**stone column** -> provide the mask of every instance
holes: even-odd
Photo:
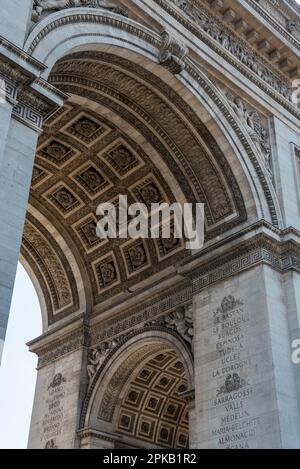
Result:
[[[294,352],[295,357],[292,357],[293,366],[293,370],[295,378],[297,391],[298,401],[298,405],[300,408],[300,355],[299,351],[300,331],[300,276],[299,272],[291,271],[285,274],[283,283],[285,292],[285,296],[287,308],[288,318],[288,322],[290,337],[291,345],[295,341],[297,341],[297,349],[292,347],[292,356]]]
[[[6,139],[6,144],[4,150],[4,155],[0,169],[0,218],[1,222],[0,239],[0,354],[4,342],[9,313],[12,294],[19,255],[25,217],[28,201],[32,171],[38,134],[36,131],[28,127],[15,119],[11,119]]]
[[[40,75],[44,68],[40,63],[29,57],[24,52],[20,59],[19,49],[7,41],[2,44],[0,40],[0,79],[5,82],[5,97],[1,92],[0,117],[0,218],[1,222],[0,239],[0,362],[7,325],[14,282],[28,201],[37,141],[39,135],[42,130],[43,118],[63,104],[64,95],[56,90],[41,79]]]
[[[195,446],[201,448],[296,448],[300,446],[300,419],[294,371],[291,359],[290,339],[287,316],[287,312],[281,274],[266,265],[261,265],[210,287],[195,297],[194,304],[195,338],[195,376],[197,439]]]
[[[0,167],[1,167],[4,156],[4,152],[7,141],[8,132],[9,130],[12,112],[13,107],[12,104],[7,101],[3,100],[5,99],[4,94],[2,100],[0,94]]]
[[[83,398],[85,393],[87,384],[86,363],[85,332],[83,322],[79,321],[63,330],[40,338],[30,343],[30,350],[39,355],[38,373],[28,446],[29,449],[76,449],[79,445],[77,434]]]

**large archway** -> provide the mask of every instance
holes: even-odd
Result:
[[[38,385],[55,396],[55,389],[72,387],[72,410],[65,419],[62,411],[55,428],[38,415],[38,406],[33,420],[39,423],[32,430],[31,443],[45,446],[81,444],[83,448],[115,445],[188,448],[188,432],[191,442],[195,442],[194,418],[187,418],[193,387],[192,338],[187,333],[194,318],[187,315],[195,293],[237,267],[207,274],[209,264],[217,270],[218,253],[214,259],[213,249],[235,242],[250,230],[250,225],[263,219],[278,229],[282,221],[271,173],[261,147],[242,118],[238,117],[222,90],[193,60],[186,47],[166,31],[155,32],[139,22],[109,11],[67,9],[46,17],[33,29],[24,46],[32,57],[45,65],[38,84],[48,90],[57,90],[65,105],[46,118],[38,142],[22,246],[22,259],[37,286],[43,311],[45,336],[30,345],[40,356],[40,381]],[[119,195],[127,195],[129,202],[158,203],[203,203],[205,207],[205,244],[201,253],[186,250],[183,239],[131,239],[101,240],[96,236],[97,205],[104,202],[117,203]],[[261,255],[255,254],[235,263],[242,270]],[[193,269],[201,257],[203,278],[194,280]],[[128,344],[137,329],[146,331],[141,341]],[[157,323],[173,341],[162,340],[156,335]],[[175,349],[176,340],[189,356],[189,364],[183,362],[183,352]],[[231,305],[236,306],[235,298],[229,296]],[[233,264],[238,251],[233,249]],[[39,428],[43,429],[42,439],[38,433]],[[231,259],[230,246],[226,258]],[[245,245],[246,256],[250,248]]]
[[[43,334],[28,345],[38,356],[38,375],[29,444],[31,448],[118,447],[203,447],[220,448],[283,447],[299,445],[299,391],[289,352],[299,321],[299,161],[298,109],[294,104],[293,79],[297,77],[296,36],[292,37],[297,13],[291,3],[285,1],[284,15],[268,1],[268,15],[256,4],[257,19],[248,2],[201,2],[154,0],[121,0],[122,8],[109,0],[23,2],[18,17],[8,4],[0,22],[5,38],[1,37],[0,78],[0,218],[2,224],[0,234],[0,356],[4,341],[15,272],[21,245],[21,259],[38,291],[43,315]],[[186,250],[185,240],[173,236],[144,239],[99,239],[96,232],[98,203],[117,203],[119,195],[127,196],[129,202],[205,204],[205,238],[202,250]]]
[[[193,78],[184,73],[177,78],[160,65],[153,63],[138,43],[139,53],[130,46],[104,45],[104,36],[95,37],[93,44],[82,46],[68,45],[71,24],[69,20],[63,28],[65,39],[46,53],[38,43],[50,31],[39,24],[35,39],[28,38],[28,47],[38,58],[41,51],[50,66],[58,54],[65,54],[54,65],[48,78],[50,83],[69,96],[64,107],[46,120],[38,145],[22,251],[22,255],[43,292],[44,317],[48,317],[45,328],[76,313],[95,315],[127,300],[128,290],[139,293],[177,275],[174,266],[190,255],[180,241],[147,240],[142,242],[101,243],[95,235],[97,205],[101,202],[116,202],[120,194],[126,194],[130,202],[201,202],[205,204],[205,225],[207,245],[246,225],[249,217],[277,217],[276,202],[268,192],[257,186],[256,169],[248,158],[243,158],[243,151],[253,152],[253,162],[259,166],[257,151],[243,135],[244,151],[240,145],[237,152],[236,142],[219,110],[218,115],[210,106],[215,106],[209,94],[201,96],[191,86]],[[74,41],[82,40],[77,30]],[[235,118],[235,130],[242,134],[243,130],[237,127]],[[66,12],[60,12],[61,18],[66,18]],[[211,92],[215,86],[210,82]]]

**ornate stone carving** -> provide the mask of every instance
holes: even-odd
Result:
[[[168,315],[164,318],[166,326],[170,328],[175,330],[182,338],[192,346],[194,333],[193,326],[193,321],[192,317],[188,315],[188,310],[184,307],[180,307],[172,313]]]
[[[57,254],[48,243],[44,237],[30,224],[26,222],[24,230],[24,239],[23,243],[25,243],[29,250],[33,252],[35,256],[38,256],[41,269],[47,280],[51,289],[53,305],[57,310],[72,304],[73,302],[72,292],[66,272]]]
[[[136,159],[132,152],[124,145],[119,145],[119,146],[113,149],[109,154],[111,161],[119,173],[124,174],[132,167],[132,165],[136,163]]]
[[[117,274],[116,276],[116,272],[114,264],[112,262],[108,262],[101,265],[100,268],[103,280],[105,285],[108,285],[114,281],[115,281]]]
[[[161,199],[161,195],[158,188],[153,184],[148,184],[140,189],[140,192],[144,201],[147,205],[150,205],[154,203],[158,203]]]
[[[187,403],[180,393],[188,388],[184,365],[174,352],[162,351],[155,355],[147,362],[143,364],[143,368],[133,375],[126,384],[120,402],[116,421],[118,432],[141,440],[146,436],[148,441],[155,445],[163,444],[173,448],[186,448],[188,443],[188,408]],[[165,420],[160,426],[157,422],[161,414]],[[135,421],[139,421],[139,425],[135,425]],[[160,428],[157,433],[154,428]],[[130,405],[131,412],[127,412]],[[162,414],[159,412],[163,408]]]
[[[55,139],[51,139],[47,144],[38,149],[38,155],[47,160],[53,163],[58,166],[62,166],[71,158],[75,155],[75,151],[66,144],[59,141]]]
[[[74,206],[77,202],[77,200],[71,192],[66,188],[62,188],[57,191],[58,192],[53,193],[53,197],[64,210],[68,210]]]
[[[80,135],[84,137],[89,138],[97,131],[99,127],[95,122],[91,120],[86,117],[82,117],[81,119],[74,123],[72,127],[76,133],[77,132]]]
[[[91,245],[92,245],[97,242],[98,242],[99,239],[96,233],[96,227],[97,229],[96,222],[89,222],[81,228],[86,238]]]
[[[116,262],[114,257],[115,256],[111,255],[99,261],[95,261],[94,268],[96,274],[98,286],[100,291],[109,287],[113,286],[119,282],[119,277]]]
[[[134,273],[146,267],[149,263],[147,254],[146,249],[142,241],[137,241],[127,245],[123,249],[124,257],[126,261],[126,265],[129,275]]]
[[[266,168],[272,178],[271,146],[269,140],[269,133],[267,127],[263,124],[261,116],[257,110],[253,109],[249,109],[243,101],[238,97],[229,92],[226,92],[226,96],[236,114],[245,127],[249,135],[257,147],[259,151],[261,151],[264,157]]]
[[[213,314],[214,318],[214,324],[216,325],[225,321],[228,319],[230,311],[231,311],[238,308],[243,305],[243,301],[239,299],[236,299],[233,295],[229,295],[229,296],[223,298],[221,305]]]
[[[79,349],[83,346],[89,346],[89,338],[87,334],[83,331],[79,329],[73,333],[58,340],[54,340],[49,346],[39,348],[35,350],[39,358],[38,364],[38,368],[44,367],[53,362],[59,359],[64,355]]]
[[[175,331],[192,347],[194,334],[193,327],[192,309],[187,306],[180,306],[172,312],[159,318],[149,322],[145,326],[152,326],[157,325],[168,328]]]
[[[55,141],[52,141],[44,150],[45,154],[49,155],[52,159],[60,161],[60,160],[64,159],[70,150],[69,148],[59,142]]]
[[[247,45],[236,38],[234,34],[223,26],[220,22],[208,15],[207,11],[202,7],[196,6],[187,0],[170,0],[174,3],[205,33],[230,53],[243,64],[285,98],[291,101],[292,90],[289,84],[284,82],[277,76],[273,73],[267,65],[265,65],[257,53],[248,49]]]
[[[288,20],[286,22],[286,26],[288,31],[293,34],[293,33],[298,32],[299,34],[300,30],[300,21]]]
[[[162,44],[161,49],[159,53],[159,62],[172,73],[176,75],[180,73],[184,70],[185,66],[184,59],[188,53],[188,48],[181,44],[170,35],[167,31],[163,31],[161,36],[162,38]]]
[[[164,346],[150,343],[140,348],[127,357],[113,375],[106,390],[105,390],[98,414],[98,418],[111,423],[120,394],[129,378],[132,374],[133,370],[137,369],[138,366],[149,357],[153,355],[156,351],[159,352]],[[88,402],[90,396],[88,393],[86,400]],[[93,389],[91,386],[89,392]],[[83,416],[84,414],[84,409],[83,410]]]
[[[106,358],[114,349],[118,344],[118,340],[111,340],[113,341],[103,343],[99,347],[95,348],[90,351],[88,364],[87,369],[88,376],[91,381],[99,369],[103,364]]]
[[[34,0],[34,4],[32,14],[32,21],[37,22],[41,19],[42,13],[50,11],[57,11],[62,10],[68,8],[83,7],[96,8],[104,8],[127,17],[126,11],[121,7],[119,1],[109,0]]]
[[[91,166],[87,168],[84,171],[78,175],[78,179],[84,184],[89,191],[95,192],[99,191],[102,187],[108,185],[106,181],[102,175],[97,169],[92,166]]]

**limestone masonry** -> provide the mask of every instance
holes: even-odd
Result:
[[[3,348],[17,264],[20,257],[39,295],[43,320],[43,335],[29,343],[30,350],[39,356],[38,375],[28,448],[221,448],[300,448],[300,364],[293,346],[300,337],[300,5],[292,0],[0,0],[0,357]],[[103,240],[97,236],[97,205],[106,202],[116,204],[120,195],[126,195],[129,203],[203,203],[205,207],[205,243],[202,249],[189,252],[184,239],[171,238]]]

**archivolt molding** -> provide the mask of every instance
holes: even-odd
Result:
[[[116,14],[99,10],[92,10],[84,8],[80,8],[80,10],[70,9],[52,15],[43,20],[33,29],[26,42],[24,48],[30,55],[34,56],[46,53],[39,50],[41,44],[45,38],[54,31],[68,25],[75,25],[84,24],[97,25],[101,24],[111,30],[109,35],[107,28],[103,28],[98,33],[94,28],[90,31],[88,31],[87,36],[91,35],[100,39],[107,37],[118,39],[130,48],[134,47],[135,43],[139,44],[139,40],[148,45],[147,49],[145,47],[144,52],[148,50],[148,54],[157,57],[162,44],[162,39],[160,35],[134,21]],[[116,36],[111,36],[112,31],[123,31],[129,35],[116,34]],[[52,51],[45,56],[40,57],[42,62],[48,61]]]
[[[253,51],[249,50],[247,44],[240,40],[234,38],[234,34],[217,20],[211,17],[211,13],[201,6],[201,10],[197,7],[195,16],[193,8],[190,3],[179,0],[172,0],[171,3],[182,4],[182,9],[186,15],[184,15],[168,2],[164,0],[154,0],[181,24],[199,38],[228,62],[269,95],[296,116],[300,116],[296,106],[292,105],[292,89],[289,82],[285,81],[279,74],[271,70],[270,64],[268,64]]]
[[[171,312],[154,319],[144,324],[143,331],[157,331],[159,330],[163,332],[169,331],[170,334],[181,338],[193,355],[193,339],[194,333],[193,318],[192,305],[185,305],[176,308]],[[124,343],[128,340],[132,333],[128,333],[117,337],[110,341],[102,342],[101,344],[93,345],[89,352],[88,361],[87,372],[90,384],[91,385],[101,370],[105,365],[110,356]],[[132,336],[136,335],[135,331]]]
[[[252,163],[256,173],[260,181],[266,200],[272,222],[275,226],[280,227],[282,223],[280,208],[276,193],[262,153],[258,151],[248,132],[243,129],[236,117],[236,114],[233,110],[229,102],[220,91],[193,62],[189,61],[186,70],[193,79],[197,85],[201,87],[205,95],[209,97],[217,110],[223,115],[227,123],[238,138],[240,143],[246,154]],[[264,219],[266,217],[264,210],[264,204],[259,194],[259,190],[256,186],[256,193]],[[238,147],[236,151],[240,151]]]
[[[137,51],[157,62],[163,46],[162,37],[141,25],[125,18],[119,17],[108,12],[104,15],[96,11],[89,17],[91,10],[87,13],[80,9],[80,14],[70,10],[53,15],[47,21],[43,20],[33,31],[27,41],[26,47],[31,53],[39,55],[42,50],[39,47],[48,34],[56,28],[63,28],[82,21],[91,24],[91,31],[86,31],[78,34],[73,42],[72,47],[83,45],[80,39],[86,35],[86,40],[94,42],[110,44],[113,40],[105,32],[105,27],[109,24],[114,28],[115,39],[120,38],[119,46]],[[228,111],[228,107],[221,96],[215,89],[212,83],[202,74],[197,66],[189,58],[184,58],[185,70],[179,77],[181,81],[194,81],[196,85],[190,85],[195,95],[199,84],[204,92],[209,95],[220,109],[226,119],[229,117],[229,122],[232,129],[239,134],[240,140],[247,154],[253,162],[264,190],[271,215],[272,222],[276,225],[280,225],[280,209],[272,183],[266,173],[263,156],[259,157],[258,152],[252,142],[252,148],[245,133]],[[57,53],[64,55],[68,50],[68,39],[66,38],[48,53],[43,48],[43,54],[40,58],[49,63],[50,68],[59,57]],[[98,21],[105,24],[104,29],[100,35],[94,31],[93,23]],[[132,43],[123,41],[121,30],[127,31],[132,39]],[[262,203],[261,208],[265,217],[264,208]],[[260,189],[256,191],[259,199]],[[60,32],[61,40],[64,36]],[[149,52],[144,52],[147,47]],[[74,83],[78,80],[74,78]]]
[[[90,426],[92,415],[96,412],[98,418],[107,422],[112,422],[116,406],[121,392],[125,384],[135,371],[152,356],[164,350],[174,350],[183,361],[187,376],[189,389],[193,389],[194,384],[193,377],[193,361],[191,353],[187,345],[175,331],[157,327],[147,327],[142,329],[138,329],[121,338],[114,349],[108,355],[103,363],[96,373],[91,382],[83,404],[80,422],[80,428],[86,428]]]
[[[105,86],[107,80],[104,76],[104,82],[84,79],[84,72],[77,73],[80,67],[84,68],[84,61],[76,63],[76,54],[70,56],[66,62],[54,69],[51,81],[66,91],[77,93],[83,92],[95,100],[99,99],[96,95],[92,95],[88,88],[104,93],[131,107],[134,112],[138,112],[143,119],[150,123],[152,128],[156,129],[160,136],[165,138],[167,144],[178,157],[190,180],[196,187],[201,200],[210,206],[212,210],[211,214],[206,212],[207,221],[209,226],[214,220],[210,217],[214,214],[213,206],[206,197],[212,189],[211,199],[219,206],[220,200],[216,198],[216,184],[208,184],[204,191],[200,189],[199,183],[195,178],[196,170],[191,171],[180,154],[178,145],[175,145],[158,125],[159,121],[152,118],[150,113],[145,114],[144,109],[138,107],[135,100],[134,104],[125,97],[125,88],[123,88],[123,95],[112,91],[113,82],[109,83],[109,87]],[[197,85],[201,87],[205,95],[210,98],[229,124],[239,139],[245,152],[252,162],[261,182],[269,208],[272,222],[278,226],[281,222],[279,206],[265,158],[254,143],[247,132],[243,130],[229,104],[226,99],[193,63],[188,62],[186,69],[196,82],[192,91],[196,92]],[[111,65],[116,59],[111,54],[108,65],[104,55],[102,55],[104,61],[106,76],[111,76],[118,86],[125,85],[128,79],[121,70],[112,70]],[[198,125],[197,131],[203,135],[203,140],[211,143],[211,153],[218,156],[218,161],[223,164],[223,174],[232,179],[223,157],[209,135],[203,132]],[[93,61],[97,58],[97,53],[91,53],[86,56],[90,63],[86,62],[87,70],[90,77],[98,77],[103,74],[104,68]],[[146,79],[138,67],[125,61],[125,59],[117,58],[118,67],[122,66],[124,70],[129,67],[142,78]],[[152,85],[161,90],[168,96],[169,92],[163,82],[158,81],[152,74]],[[130,80],[135,83],[134,89],[144,88],[139,94],[148,97],[150,91],[143,85],[137,84],[136,79],[131,76]],[[108,101],[101,98],[106,105],[124,114],[125,111]],[[239,200],[239,191],[233,182],[229,183],[234,190],[235,196]],[[172,100],[179,104],[178,96],[173,93]],[[260,201],[262,213],[265,217],[264,202]],[[196,122],[196,118],[189,113],[188,118]],[[213,174],[207,167],[206,174]],[[188,108],[181,104],[181,109],[185,108],[186,113]],[[257,200],[261,199],[258,189]],[[145,101],[139,99],[139,104]],[[187,139],[181,138],[182,143]],[[239,210],[242,217],[241,205]],[[151,75],[147,73],[147,79]],[[228,205],[228,199],[224,205]],[[170,117],[167,122],[171,122]],[[101,59],[101,53],[98,58]],[[201,166],[204,169],[202,161]]]
[[[74,263],[69,254],[65,252],[54,238],[52,233],[48,231],[37,217],[28,212],[25,225],[21,250],[21,254],[30,268],[42,291],[47,311],[47,323],[43,325],[45,330],[54,323],[79,311],[83,311],[86,305],[83,290],[82,292],[80,277]],[[76,280],[74,275],[77,275]],[[78,288],[80,288],[80,294]]]
[[[92,11],[81,7],[79,11],[73,9],[52,15],[39,23],[39,24],[32,32],[26,42],[25,47],[29,54],[35,54],[40,44],[46,36],[56,29],[69,24],[99,23],[105,25],[109,25],[117,30],[127,32],[129,35],[124,43],[127,42],[126,46],[131,48],[141,40],[149,44],[145,48],[158,62],[164,39],[156,33],[132,20],[107,12],[103,16],[103,12],[99,10]],[[161,6],[179,22],[188,29],[192,31],[194,35],[209,45],[211,49],[215,51],[246,76],[265,92],[296,116],[299,117],[299,110],[288,101],[291,100],[292,89],[288,83],[284,83],[278,75],[270,70],[270,65],[263,63],[256,70],[245,65],[247,56],[246,52],[242,53],[243,59],[239,58],[237,59],[223,47],[223,38],[221,46],[213,35],[214,27],[212,27],[212,39],[208,32],[203,32],[197,27],[192,24],[190,19],[186,19],[185,15],[164,0],[154,0]],[[90,36],[98,37],[98,41],[103,41],[105,34],[109,40],[109,35],[103,30],[102,34],[91,31]],[[125,41],[120,34],[115,35],[115,40]],[[247,45],[241,44],[239,49],[246,51]],[[44,62],[49,60],[49,57],[39,57]],[[52,61],[50,69],[56,60]],[[254,55],[248,52],[249,57]],[[90,33],[85,33],[88,38]]]

